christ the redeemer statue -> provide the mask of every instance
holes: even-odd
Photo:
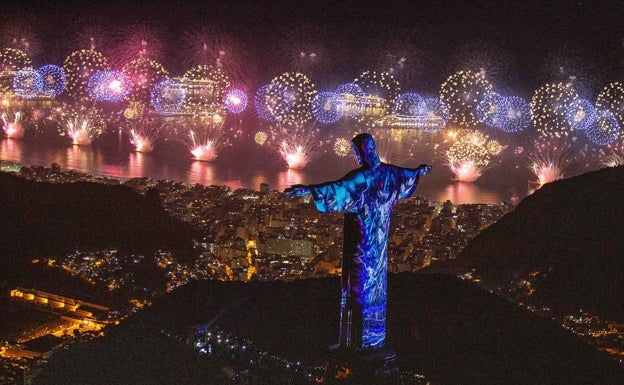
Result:
[[[382,348],[385,343],[386,325],[388,233],[393,207],[398,200],[412,195],[415,190],[420,176],[428,174],[431,170],[430,165],[421,165],[415,169],[399,167],[381,162],[377,153],[374,138],[369,134],[363,133],[355,136],[352,140],[352,147],[361,167],[353,170],[337,181],[313,185],[294,185],[284,191],[289,196],[297,197],[311,194],[317,208],[321,212],[344,212],[343,252],[341,286],[341,313],[339,347],[362,351]]]

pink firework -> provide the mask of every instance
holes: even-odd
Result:
[[[275,139],[277,146],[277,152],[287,164],[288,168],[297,170],[302,169],[311,161],[319,157],[323,152],[323,144],[326,143],[318,138],[319,130],[308,127],[287,127],[280,125],[272,129],[272,135]]]
[[[491,155],[487,149],[488,138],[478,131],[468,130],[462,130],[460,131],[450,131],[446,134],[453,141],[450,147],[445,151],[444,158],[451,171],[455,176],[456,180],[464,182],[473,182],[482,176],[483,172],[489,168],[491,164]]]
[[[106,123],[104,119],[96,109],[92,107],[80,106],[69,108],[61,112],[61,117],[62,129],[60,135],[67,136],[72,139],[72,144],[76,145],[87,146],[91,144],[93,140],[102,134],[106,129]]]
[[[535,183],[539,186],[564,178],[564,172],[566,168],[570,163],[572,159],[569,150],[570,146],[563,142],[559,143],[553,142],[541,142],[535,144],[535,148],[530,156],[529,169],[536,177]]]
[[[13,113],[2,113],[1,117],[4,124],[3,129],[8,138],[17,139],[21,139],[24,135],[24,130],[23,126],[21,122],[21,115],[20,111]]]
[[[467,160],[469,161],[456,161],[449,164],[450,169],[453,173],[458,181],[469,182],[473,182],[482,176],[483,171],[483,167],[478,165],[473,161]]]
[[[114,68],[119,68],[136,59],[147,59],[157,61],[162,59],[164,50],[164,42],[156,28],[148,24],[138,24],[124,28],[116,40],[118,42],[111,56],[110,61]]]
[[[144,116],[144,115],[134,119],[129,119],[127,126],[129,130],[130,141],[136,152],[148,153],[153,151],[155,143],[159,136],[163,124],[160,117]]]
[[[248,54],[249,50],[241,40],[224,32],[225,27],[217,26],[201,26],[185,34],[183,45],[184,56],[187,67],[193,67],[201,65],[210,65],[221,69],[231,77],[240,81],[244,81],[248,75],[248,69],[243,64],[249,62]]]
[[[229,143],[229,142],[222,128],[225,117],[221,114],[215,113],[213,116],[199,120],[192,121],[183,126],[191,128],[190,129],[185,140],[184,140],[195,160],[208,162],[216,159],[221,149]]]
[[[33,26],[37,24],[27,14],[21,18],[8,20],[0,30],[0,40],[3,46],[18,49],[26,53],[31,57],[38,56],[41,52],[41,48],[38,40],[33,30]]]

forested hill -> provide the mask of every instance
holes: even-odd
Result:
[[[191,252],[193,237],[197,236],[197,231],[188,224],[173,218],[165,211],[155,190],[142,195],[129,186],[80,181],[69,183],[55,183],[35,181],[20,177],[12,173],[0,172],[0,253],[4,262],[19,263],[32,256],[39,256],[61,254],[77,249],[96,250],[110,248],[149,253],[159,249],[170,250],[183,257]]]
[[[493,287],[509,285],[510,281],[532,280],[532,298],[528,298],[559,309],[589,309],[608,319],[624,321],[624,251],[624,166],[611,168],[606,168],[546,184],[525,199],[511,212],[473,239],[456,259],[433,264],[423,272],[462,274],[471,271],[486,284]]]
[[[130,377],[135,385],[163,383],[163,379],[181,384],[221,384],[232,383],[213,374],[197,379],[197,373],[218,373],[222,370],[207,358],[202,363],[181,346],[174,347],[162,338],[163,334],[181,335],[180,344],[184,345],[189,327],[202,324],[223,330],[267,353],[264,357],[275,355],[291,362],[301,361],[304,366],[323,365],[327,358],[328,346],[335,343],[338,335],[340,292],[339,277],[281,282],[236,282],[202,281],[192,282],[155,301],[151,307],[146,308],[107,331],[106,335],[88,344],[72,345],[69,349],[54,355],[34,384],[41,385],[66,383],[97,384],[123,383]],[[477,287],[472,283],[447,275],[404,273],[389,275],[387,341],[396,352],[401,370],[422,374],[434,385],[480,384],[580,384],[624,384],[624,370],[604,352],[600,352],[554,322],[536,315]],[[242,363],[224,362],[224,366],[235,367],[237,372],[252,373],[258,384],[303,384],[311,381],[293,382],[255,364],[257,356]],[[354,378],[350,381],[336,381],[331,375],[325,383],[364,384],[387,384],[372,378]]]

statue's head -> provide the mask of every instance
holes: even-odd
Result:
[[[378,166],[381,162],[378,155],[376,151],[376,146],[375,142],[373,138],[370,134],[366,133],[362,133],[355,136],[352,140],[352,147],[354,151],[357,158],[359,164],[367,168],[374,168]]]

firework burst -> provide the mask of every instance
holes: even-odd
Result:
[[[382,116],[388,113],[390,106],[396,99],[400,92],[400,83],[395,79],[393,75],[387,72],[366,71],[353,81],[361,89],[367,100],[367,104],[362,107],[359,116],[365,120],[370,116],[377,117]]]
[[[531,123],[531,110],[528,102],[524,98],[517,96],[509,96],[504,98],[504,100],[501,105],[501,117],[498,128],[507,133],[512,133],[524,131]]]
[[[1,36],[3,46],[23,51],[31,57],[35,57],[41,53],[41,48],[39,42],[36,38],[36,34],[32,30],[32,25],[38,25],[28,18],[22,18],[18,19],[13,19],[5,23],[0,30],[0,38]]]
[[[119,102],[123,100],[130,92],[132,85],[129,76],[120,71],[97,71],[91,75],[87,83],[87,90],[90,96],[96,101]]]
[[[595,94],[595,85],[600,83],[594,75],[599,73],[590,62],[586,60],[587,54],[579,51],[576,47],[570,47],[569,45],[556,43],[557,47],[546,51],[547,56],[541,65],[542,82],[547,83],[563,83],[573,88],[579,93],[585,97]]]
[[[268,138],[268,134],[264,131],[257,131],[254,136],[254,140],[257,144],[262,145],[264,145],[266,142]]]
[[[24,99],[30,99],[38,96],[42,89],[43,84],[42,82],[41,75],[35,70],[33,68],[27,67],[16,72],[13,79],[13,90],[18,96]]]
[[[117,38],[117,43],[110,57],[113,68],[120,68],[124,67],[129,63],[137,59],[143,59],[155,61],[159,61],[163,58],[164,48],[165,44],[157,28],[149,24],[137,24],[123,28]]]
[[[155,115],[143,112],[144,113],[134,119],[126,119],[126,127],[130,138],[130,142],[133,146],[136,152],[148,153],[153,151],[156,140],[160,137],[160,134],[164,126],[164,122],[160,116]]]
[[[351,153],[352,150],[351,141],[347,139],[343,138],[337,138],[335,142],[333,147],[335,154],[341,157],[344,157]]]
[[[100,52],[91,50],[75,51],[64,59],[62,67],[66,77],[66,85],[67,95],[77,99],[88,97],[88,90],[87,86],[90,76],[98,71],[105,71],[109,69],[108,63],[106,59]]]
[[[247,94],[243,90],[239,89],[230,89],[225,96],[224,104],[227,110],[232,113],[236,114],[240,113],[246,109],[248,101]]]
[[[616,117],[621,124],[624,124],[624,84],[620,82],[612,82],[604,86],[597,96],[595,105],[596,109],[607,110],[611,111]]]
[[[480,123],[476,112],[479,105],[492,90],[492,86],[483,73],[471,71],[459,71],[449,77],[446,81],[442,83],[440,90],[440,100],[446,104],[449,108],[450,116],[450,121],[464,128],[473,128]]]
[[[188,32],[184,35],[183,40],[185,62],[188,67],[201,66],[212,66],[222,70],[231,78],[243,82],[247,75],[247,71],[243,64],[249,62],[247,53],[249,51],[245,44],[239,39],[224,32],[225,28],[221,27],[207,26],[202,26]]]
[[[621,129],[620,128],[620,124],[615,114],[608,110],[596,110],[596,123],[586,128],[585,133],[588,139],[592,142],[600,146],[608,145],[616,141],[620,136]]]
[[[370,43],[371,48],[364,53],[364,62],[367,68],[371,68],[377,71],[389,73],[402,84],[409,84],[424,73],[429,57],[428,52],[421,47],[415,45],[413,41],[414,35],[418,33],[417,31],[401,29],[391,33],[381,34]]]
[[[624,166],[624,141],[620,140],[617,142],[606,146],[606,151],[601,151],[601,157],[600,164],[604,167],[613,167]]]
[[[190,152],[195,160],[209,162],[217,158],[221,149],[230,144],[229,140],[225,132],[222,128],[225,120],[225,115],[223,110],[221,114],[216,113],[211,116],[191,117],[176,119],[176,123],[175,131],[180,132],[175,138],[186,144]]]
[[[73,45],[79,49],[96,50],[104,52],[112,40],[111,36],[110,29],[100,24],[96,24],[91,21],[84,21],[81,26],[77,26],[77,33],[72,40]]]
[[[536,90],[533,95],[530,103],[531,111],[531,119],[539,134],[545,138],[564,138],[571,135],[573,131],[568,121],[567,113],[569,105],[578,97],[577,93],[569,84],[561,83],[551,83],[543,86]]]
[[[319,123],[328,124],[337,122],[342,116],[339,106],[340,106],[337,94],[333,92],[318,92],[312,100],[311,106],[314,117]]]
[[[54,97],[60,94],[65,90],[66,82],[66,76],[64,72],[61,67],[52,64],[48,64],[41,67],[37,69],[42,81],[41,91],[45,96]]]
[[[91,144],[93,140],[106,131],[106,123],[103,117],[96,108],[83,105],[79,105],[74,107],[65,106],[61,111],[60,116],[60,120],[62,127],[61,136],[67,136],[72,140],[72,144],[76,145],[87,146]]]
[[[206,115],[208,118],[221,111],[224,107],[226,95],[231,83],[228,77],[222,69],[209,65],[199,65],[187,71],[180,80],[181,84],[186,88],[186,96],[182,108],[185,113],[196,115]]]
[[[491,166],[491,152],[499,147],[479,131],[471,130],[451,131],[446,134],[451,138],[452,143],[444,155],[446,163],[451,171],[455,176],[455,180],[466,182],[473,182],[482,176],[483,172]]]
[[[156,112],[162,115],[172,115],[178,113],[182,108],[186,98],[187,89],[179,81],[172,79],[164,79],[155,84],[152,88],[150,94],[150,100],[152,106]]]
[[[8,138],[17,139],[21,139],[24,135],[24,128],[22,124],[22,115],[20,111],[13,112],[2,112],[1,116],[3,123],[3,129],[5,133]]]
[[[131,89],[126,98],[130,100],[135,100],[145,102],[149,102],[151,88],[160,81],[168,77],[168,71],[158,62],[152,59],[146,58],[139,58],[131,61],[123,66],[122,71],[130,80],[131,84]]]
[[[325,142],[319,138],[320,132],[317,128],[311,127],[288,127],[284,125],[278,124],[271,128],[271,138],[270,142],[280,156],[286,163],[289,169],[293,169],[297,170],[305,168],[309,162],[319,157],[324,151],[323,146]]]
[[[313,99],[317,92],[316,87],[307,76],[301,73],[295,73],[287,72],[273,79],[267,87],[263,87],[264,95],[257,96],[256,100],[264,104],[259,111],[263,110],[270,113],[270,116],[281,125],[300,127],[312,120],[313,116],[311,107]]]
[[[514,80],[514,74],[517,74],[516,62],[512,57],[510,53],[499,48],[489,43],[481,41],[466,44],[461,46],[454,57],[449,60],[449,72],[464,71],[476,72],[484,76],[497,90],[502,86],[511,84]]]
[[[562,140],[554,141],[547,141],[543,140],[535,143],[534,148],[529,157],[529,170],[535,175],[536,179],[535,183],[539,186],[564,178],[564,172],[573,159],[570,149],[571,146]]]

